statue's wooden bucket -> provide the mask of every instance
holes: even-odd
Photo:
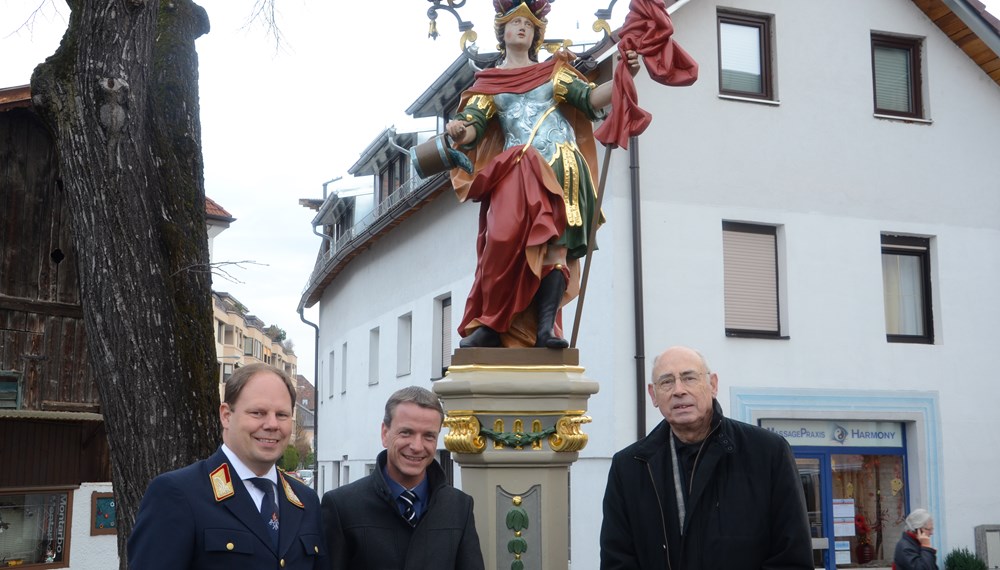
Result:
[[[409,149],[411,160],[418,177],[425,178],[457,167],[462,168],[468,172],[472,172],[472,166],[467,156],[451,147],[447,133],[441,133],[428,140]]]

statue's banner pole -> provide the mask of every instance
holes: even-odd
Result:
[[[611,154],[615,145],[605,146],[605,152],[596,199],[594,214],[589,232],[584,267],[581,279],[580,291],[578,296],[571,339],[570,348],[576,348],[582,312],[591,266],[592,256],[596,243],[596,233],[601,219],[602,205],[609,167]]]

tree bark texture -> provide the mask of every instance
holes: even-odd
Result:
[[[218,390],[205,212],[195,39],[209,30],[206,11],[189,0],[70,0],[70,26],[57,52],[36,68],[32,78],[33,103],[55,138],[63,187],[70,205],[74,240],[78,253],[81,297],[92,369],[98,385],[110,448],[119,526],[118,543],[121,569],[127,568],[125,545],[147,483],[158,474],[210,455],[219,445]]]

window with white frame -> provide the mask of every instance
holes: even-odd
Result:
[[[370,330],[369,341],[369,370],[368,385],[374,385],[379,383],[379,355],[380,329],[376,327]]]
[[[348,345],[345,341],[342,346],[340,362],[340,381],[341,395],[346,394],[347,390],[347,375],[348,369],[347,365],[348,357],[347,359],[348,353],[347,351]]]
[[[780,337],[780,326],[778,283],[777,231],[776,226],[734,222],[723,222],[724,293],[725,303],[725,329],[728,336]]]
[[[885,322],[887,342],[934,343],[931,297],[930,262],[930,242],[929,238],[886,234],[881,235]]]
[[[410,374],[411,370],[412,338],[412,313],[408,313],[397,318],[397,324],[396,376],[399,377]]]
[[[431,362],[431,380],[443,378],[451,362],[452,344],[451,298],[450,294],[435,299],[432,333]]]
[[[774,75],[772,71],[774,58],[772,46],[772,16],[721,11],[717,14],[719,50],[719,89],[721,95],[755,98],[765,100],[774,100]]]
[[[922,39],[883,34],[871,33],[874,103],[875,114],[914,118],[923,118],[921,58]]]
[[[336,369],[335,365],[336,361],[336,356],[335,351],[331,350],[329,353],[327,373],[328,398],[332,398],[335,392],[335,373]]]

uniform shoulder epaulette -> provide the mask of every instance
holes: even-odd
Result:
[[[235,494],[235,490],[233,486],[228,463],[224,463],[210,473],[210,479],[214,495],[217,502],[229,498]]]

